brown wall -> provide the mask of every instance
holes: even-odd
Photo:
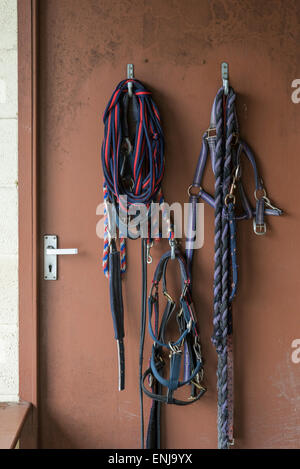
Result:
[[[56,282],[40,282],[40,446],[45,447],[139,447],[138,367],[138,345],[140,306],[140,241],[129,242],[129,266],[123,283],[125,294],[127,386],[123,393],[116,392],[117,357],[109,309],[108,284],[101,271],[102,242],[95,236],[96,206],[102,201],[100,151],[103,129],[101,116],[115,85],[125,76],[127,63],[134,63],[137,77],[151,89],[161,113],[166,140],[166,170],[163,186],[168,202],[187,202],[187,189],[193,178],[203,131],[208,127],[211,104],[220,83],[220,63],[225,60],[230,64],[230,81],[238,95],[238,110],[242,136],[254,149],[269,195],[286,213],[283,218],[269,218],[266,237],[254,236],[251,220],[238,226],[239,290],[234,307],[236,448],[296,448],[300,442],[300,366],[291,362],[291,341],[300,336],[299,313],[299,183],[300,106],[291,102],[291,81],[299,77],[300,3],[295,1],[148,0],[43,0],[40,4],[40,54],[39,63],[40,85],[40,233],[55,233],[60,235],[60,247],[78,247],[81,253],[75,258],[60,260],[60,279]],[[210,339],[212,331],[213,231],[213,210],[205,206],[205,245],[195,254],[194,275],[194,301],[197,309],[203,345],[207,393],[200,402],[186,408],[169,406],[163,413],[163,443],[165,447],[207,448],[216,446],[216,354]],[[167,246],[161,245],[153,250],[154,266]],[[210,169],[206,175],[206,188],[214,187]]]

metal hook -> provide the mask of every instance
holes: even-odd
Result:
[[[127,79],[133,79],[134,77],[134,65],[132,64],[127,64]],[[131,99],[133,95],[133,84],[130,80],[130,82],[128,82],[128,95]]]
[[[147,248],[146,246],[147,253],[146,255],[147,259],[147,263],[150,264],[152,263],[152,256],[150,254],[150,250],[153,246],[153,242],[149,243],[147,243]]]
[[[174,260],[176,257],[175,252],[176,244],[176,240],[173,238],[169,240],[169,244],[171,249],[171,260]]]
[[[223,83],[224,93],[226,97],[229,93],[229,67],[227,62],[222,62],[221,67],[222,81]]]

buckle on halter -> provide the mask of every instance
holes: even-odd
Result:
[[[260,224],[256,224],[256,221],[254,217],[253,220],[253,229],[255,234],[258,235],[262,235],[266,234],[266,223]]]
[[[206,140],[207,140],[211,139],[216,138],[217,134],[216,132],[216,128],[208,128],[206,132],[207,132]]]
[[[170,302],[173,304],[175,304],[175,302],[170,295],[165,289],[163,292],[164,295],[168,300]]]
[[[168,344],[171,351],[170,357],[173,354],[182,354],[182,351],[178,345],[172,344],[170,341],[169,344]]]

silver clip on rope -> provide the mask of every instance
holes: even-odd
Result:
[[[108,239],[108,243],[110,250],[111,253],[112,249],[112,240],[116,240],[117,238],[116,228],[115,217],[114,219],[114,223],[112,223],[112,207],[110,203],[108,204],[105,200],[105,205],[107,216],[108,225],[107,228]]]
[[[146,249],[147,253],[146,255],[147,259],[147,263],[150,264],[152,263],[152,259],[153,261],[151,254],[150,256],[150,251],[153,246],[153,242],[149,243],[147,243]]]

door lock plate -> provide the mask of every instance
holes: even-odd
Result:
[[[47,249],[57,249],[57,236],[55,235],[45,235],[44,238],[44,279],[47,280],[57,280],[57,255],[53,255],[47,254]]]

